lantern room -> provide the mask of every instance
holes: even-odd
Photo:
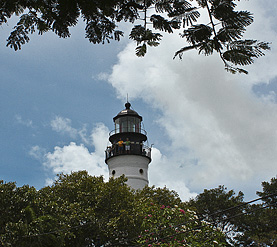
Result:
[[[109,140],[112,145],[107,148],[106,155],[106,159],[119,155],[123,154],[140,155],[147,156],[150,160],[151,154],[151,149],[143,143],[147,140],[147,135],[146,131],[142,127],[142,117],[135,111],[131,109],[131,103],[127,102],[124,109],[117,114],[113,119],[114,123],[114,130],[111,131],[109,135]],[[130,142],[130,152],[119,152],[118,147],[118,143],[121,139],[124,143],[124,149],[126,140]]]
[[[128,101],[125,105],[125,109],[119,112],[113,119],[115,127],[115,129],[114,130],[110,132],[110,137],[109,139],[111,143],[117,142],[120,138],[124,139],[128,138],[133,141],[138,142],[142,142],[147,140],[147,135],[146,131],[141,128],[142,118],[137,112],[131,109],[130,110],[131,105]]]
[[[141,125],[142,117],[138,115],[138,113],[133,110],[130,109],[131,105],[128,101],[125,105],[126,109],[123,110],[113,119],[115,124],[115,133],[130,132],[135,132],[140,133],[141,129]]]

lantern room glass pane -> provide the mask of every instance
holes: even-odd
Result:
[[[128,132],[135,132],[135,118],[129,117],[128,120]]]
[[[135,132],[139,132],[140,134],[141,130],[141,123],[140,119],[136,118],[135,121]]]
[[[119,122],[117,119],[115,122],[115,133],[120,133],[119,130],[120,132],[120,127]]]
[[[120,132],[127,132],[128,130],[128,123],[126,117],[125,119],[121,119],[120,128]]]
[[[136,132],[140,133],[141,131],[141,122],[139,118],[133,117],[121,117],[115,120],[115,133],[130,132]]]

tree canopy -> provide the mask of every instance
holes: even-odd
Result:
[[[252,203],[242,201],[244,197],[242,191],[237,194],[232,190],[228,191],[226,187],[220,185],[218,188],[207,190],[200,194],[194,199],[190,200],[188,203],[196,212],[199,217],[204,219],[216,227],[221,229],[225,234],[226,240],[230,246],[242,246],[265,247],[271,246],[273,247],[277,245],[277,206],[276,202],[277,194],[277,178],[272,178],[270,182],[262,182],[263,192],[256,192],[262,198],[259,200],[255,199]],[[257,201],[261,203],[253,203]]]
[[[189,202],[182,202],[177,193],[164,188],[146,187],[142,190],[135,191],[126,185],[126,178],[122,177],[105,182],[102,177],[92,177],[85,171],[79,171],[68,175],[60,174],[54,184],[38,190],[27,185],[18,188],[14,182],[5,183],[0,180],[0,246],[27,247],[46,247],[123,246],[205,246],[209,247],[216,246],[276,246],[277,232],[276,224],[277,220],[276,203],[271,200],[276,199],[276,177],[269,182],[263,183],[263,203],[251,204],[243,202],[243,195],[240,191],[237,196],[233,190],[229,191],[223,186],[205,191]]]
[[[0,4],[0,25],[7,22],[14,15],[19,16],[19,20],[7,40],[7,46],[17,50],[31,39],[29,35],[36,31],[41,35],[51,30],[61,38],[70,38],[70,28],[74,26],[82,19],[85,23],[85,37],[94,44],[109,42],[113,39],[119,41],[124,32],[118,28],[119,23],[123,21],[132,23],[133,27],[128,37],[137,43],[136,56],[145,56],[148,47],[154,47],[159,45],[163,32],[171,33],[175,30],[181,30],[181,37],[186,40],[187,45],[176,51],[175,56],[182,57],[184,52],[193,49],[205,55],[210,55],[217,52],[224,63],[226,70],[234,73],[238,72],[247,73],[247,71],[237,66],[242,66],[252,64],[254,59],[264,55],[264,51],[270,49],[269,43],[252,39],[241,39],[248,26],[253,22],[253,15],[247,11],[236,11],[236,0],[111,0],[107,1],[89,0],[2,0]],[[198,18],[203,10],[208,18],[208,23],[200,23]]]
[[[52,186],[48,186],[38,190],[29,186],[16,187],[15,183],[0,183],[0,208],[1,214],[0,223],[0,245],[18,247],[59,247],[64,246],[68,247],[101,246],[145,246],[149,238],[146,234],[154,229],[167,227],[171,224],[176,224],[195,216],[189,212],[176,193],[165,188],[161,189],[149,188],[136,192],[126,185],[126,180],[123,176],[118,179],[110,179],[109,183],[104,182],[103,177],[92,177],[85,170],[67,175],[61,174]],[[222,233],[205,224],[205,230],[212,236],[221,236]],[[190,237],[190,242],[203,241],[196,237],[200,234],[192,230],[186,235]],[[197,224],[204,224],[198,221],[186,226],[188,230]],[[165,220],[162,226],[160,221],[164,216],[168,219],[172,217],[170,221]],[[150,224],[149,218],[155,220]],[[186,237],[179,236],[179,240]],[[152,214],[153,218],[148,215]]]

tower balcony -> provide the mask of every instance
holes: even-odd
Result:
[[[137,142],[141,143],[146,141],[147,139],[147,133],[144,129],[138,128],[140,129],[122,128],[116,128],[109,133],[109,141],[113,144],[117,142],[121,138],[122,140],[126,140],[128,138],[133,142]]]
[[[124,127],[126,128],[122,127],[124,128],[117,128],[113,130],[109,133],[109,137],[110,136],[121,133],[137,133],[142,134],[146,136],[147,136],[147,132],[143,129],[139,128]]]
[[[121,150],[120,149],[117,144],[111,145],[113,146],[108,146],[105,152],[105,161],[113,157],[123,155],[138,155],[143,156],[149,159],[149,162],[151,162],[151,147],[149,147],[141,143],[137,143],[131,142],[130,149],[129,151],[125,150],[125,144]]]

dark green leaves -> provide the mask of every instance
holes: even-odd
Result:
[[[104,43],[105,41],[109,42],[110,38],[111,40],[113,36],[111,35],[113,32],[115,28],[115,24],[114,23],[109,21],[107,18],[101,19],[97,17],[96,18],[91,20],[87,23],[85,31],[86,31],[86,35],[85,37],[89,39],[89,41],[95,44],[98,43]]]
[[[248,203],[243,202],[243,193],[239,192],[237,196],[233,190],[228,191],[224,186],[219,186],[218,188],[207,190],[200,194],[194,199],[189,201],[189,205],[194,207],[199,217],[203,217],[209,222],[216,227],[219,227],[225,234],[225,236],[228,241],[228,246],[276,246],[277,226],[277,207],[276,203],[277,193],[277,180],[275,176],[270,182],[262,182],[263,192],[257,192],[258,195],[264,197],[262,200],[257,200],[258,204]]]
[[[162,35],[158,33],[154,33],[149,29],[144,29],[146,28],[140,25],[134,26],[130,34],[129,38],[135,41],[136,41],[137,45],[138,45],[136,49],[136,55],[141,57],[145,55],[147,50],[146,44],[150,46],[155,46],[159,45],[159,41],[161,40]]]
[[[191,42],[194,46],[195,45],[204,41],[208,41],[210,38],[212,34],[212,28],[206,25],[201,24],[199,25],[195,25],[190,28],[189,29],[184,31],[183,37],[185,37],[190,44]]]
[[[200,16],[200,13],[198,12],[196,7],[192,8],[190,8],[186,9],[184,14],[183,15],[183,24],[184,28],[186,26],[193,25],[194,22],[197,22],[197,18],[201,17]]]
[[[168,17],[172,18],[172,20],[178,21],[181,23],[183,23],[183,27],[190,25],[193,25],[193,22],[196,22],[198,17],[200,17],[200,13],[197,10],[197,8],[192,6],[189,2],[185,1],[174,1],[173,3],[173,7],[172,11],[168,13]]]
[[[144,45],[137,46],[136,49],[136,54],[138,57],[142,57],[146,54],[147,50],[146,44],[142,44]]]
[[[174,32],[173,31],[171,26],[171,22],[162,17],[163,16],[157,15],[152,15],[150,19],[150,20],[153,24],[153,27],[156,29],[170,33]]]
[[[233,11],[235,6],[235,5],[232,0],[215,0],[211,1],[208,2],[211,2],[211,12],[212,14],[217,20],[224,21],[224,20],[233,18],[233,16],[235,12]]]
[[[7,46],[16,50],[21,49],[22,45],[29,42],[29,35],[36,31],[41,34],[51,30],[61,38],[70,38],[70,28],[76,25],[81,18],[86,23],[85,36],[93,44],[109,42],[113,39],[119,41],[123,33],[118,27],[118,23],[122,21],[135,22],[129,37],[137,43],[136,56],[144,56],[147,51],[147,47],[158,46],[162,37],[161,32],[173,33],[175,29],[182,29],[181,37],[185,39],[187,44],[176,52],[175,56],[182,57],[183,52],[193,49],[204,55],[210,55],[217,52],[224,63],[227,71],[245,73],[247,71],[236,66],[245,66],[253,63],[254,59],[264,55],[264,51],[269,49],[269,43],[252,40],[241,40],[246,29],[253,21],[253,15],[247,11],[236,11],[235,0],[197,0],[193,1],[181,0],[110,0],[106,1],[90,0],[47,0],[43,1],[33,0],[2,0],[0,4],[0,25],[6,22],[14,15],[21,16],[7,40]],[[199,9],[204,10],[209,19],[208,23],[197,23],[200,16]]]
[[[264,204],[273,208],[277,209],[277,176],[271,179],[270,182],[265,181],[263,182],[262,183],[263,191],[261,192],[257,192],[257,195],[264,197],[263,200]]]
[[[124,4],[120,6],[122,7],[120,8],[115,11],[116,21],[118,22],[122,21],[122,20],[131,22],[132,24],[139,16],[139,15],[138,11],[144,8],[143,7],[143,6],[135,1],[128,1]]]
[[[276,246],[277,234],[277,178],[273,177],[270,182],[262,182],[263,192],[256,192],[262,199],[262,203],[249,206],[247,210],[249,213],[240,219],[237,223],[240,232],[244,233],[236,236],[236,241],[242,246]]]
[[[0,180],[0,246],[25,247],[64,247],[103,246],[131,246],[130,241],[136,240],[139,234],[146,231],[142,224],[146,211],[147,206],[153,207],[149,202],[157,202],[166,203],[171,206],[182,203],[176,192],[172,192],[165,188],[164,189],[146,188],[141,191],[133,191],[126,184],[127,179],[123,177],[116,179],[111,178],[108,182],[104,182],[103,177],[92,177],[85,171],[79,171],[68,175],[60,174],[52,186],[48,186],[38,190],[28,186],[16,187],[15,183],[4,183]]]
[[[27,13],[29,14],[23,14],[20,19],[15,29],[11,34],[7,40],[8,41],[7,46],[9,46],[15,49],[16,50],[21,49],[22,45],[29,42],[29,38],[28,34],[31,33],[35,32],[35,26],[38,22],[40,24],[38,25],[42,28],[42,32],[47,29],[47,28],[43,26],[43,24],[39,22],[39,18],[37,18],[36,13],[32,12]]]
[[[247,73],[247,71],[232,65],[238,65],[243,66],[252,64],[255,58],[265,55],[263,51],[270,49],[268,42],[260,42],[256,40],[241,40],[243,34],[246,30],[246,27],[253,22],[253,15],[247,11],[235,11],[236,5],[233,0],[197,0],[199,6],[207,10],[210,19],[210,23],[204,24],[193,25],[183,31],[182,37],[185,38],[190,45],[183,48],[176,52],[174,56],[182,57],[182,53],[193,48],[206,55],[211,55],[214,51],[218,52],[225,65],[226,70],[233,73],[239,72],[240,73]]]
[[[248,204],[243,202],[243,192],[236,193],[232,190],[228,191],[223,185],[214,189],[206,190],[188,202],[182,202],[176,192],[163,188],[146,187],[142,190],[133,191],[126,184],[126,178],[122,177],[104,182],[103,177],[92,177],[84,170],[66,175],[61,173],[52,186],[45,187],[39,190],[28,186],[16,187],[15,183],[5,183],[0,180],[0,245],[16,247],[66,247],[97,246],[133,246],[139,243],[145,246],[149,246],[149,239],[153,241],[153,246],[158,246],[157,240],[161,242],[161,246],[185,246],[189,244],[195,246],[275,246],[277,233],[276,190],[277,180],[273,177],[270,182],[262,182],[263,192],[258,192],[259,195],[264,197],[261,204]],[[226,244],[225,238],[229,241]]]
[[[228,61],[231,62],[236,65],[242,65],[242,66],[251,64],[254,62],[254,58],[257,58],[264,55],[263,49],[264,50],[269,50],[269,44],[266,42],[259,42],[256,40],[240,40],[238,41],[229,42],[227,46],[227,51],[223,53],[223,58]]]
[[[114,0],[102,2],[104,1],[86,0],[72,0],[38,1],[34,0],[24,1],[13,1],[9,0],[0,2],[0,25],[13,15],[18,15],[22,14],[19,21],[9,37],[7,45],[16,50],[21,49],[21,46],[29,41],[29,35],[37,30],[40,35],[47,31],[51,30],[62,38],[66,38],[70,37],[70,33],[69,28],[75,26],[78,22],[80,15],[86,23],[86,38],[88,38],[91,43],[100,43],[109,42],[111,39],[120,40],[120,36],[123,36],[123,32],[119,30],[116,30],[116,20],[119,21],[123,20],[132,22],[139,17],[137,11],[140,5],[134,1],[120,1]]]
[[[158,1],[153,1],[149,7],[154,4],[155,5],[155,9],[157,13],[163,13],[165,12],[169,13],[173,11],[173,9],[172,2],[174,1],[166,0],[160,0]]]

